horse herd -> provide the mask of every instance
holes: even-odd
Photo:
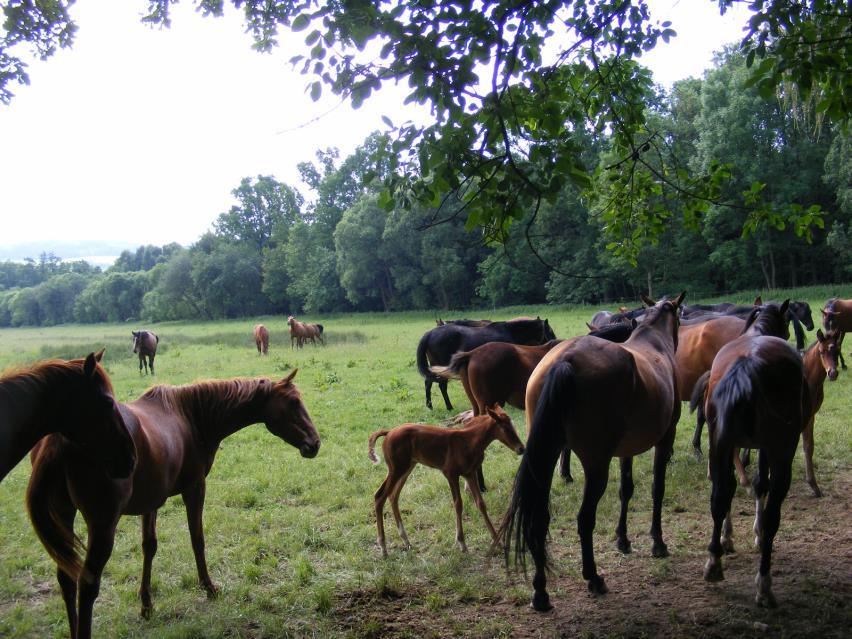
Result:
[[[628,553],[627,506],[633,492],[632,458],[654,446],[652,536],[654,557],[668,555],[660,524],[667,466],[683,401],[690,400],[701,424],[708,423],[713,531],[704,578],[722,579],[721,555],[730,548],[730,506],[735,484],[735,447],[758,449],[755,531],[762,555],[757,581],[757,603],[775,606],[769,574],[773,542],[799,436],[805,432],[806,475],[815,495],[820,495],[812,470],[813,416],[821,403],[824,378],[836,379],[843,333],[852,329],[852,300],[830,300],[822,311],[824,331],[817,331],[817,342],[801,355],[787,345],[789,321],[814,327],[806,304],[756,302],[741,319],[739,308],[712,308],[693,318],[681,295],[622,312],[591,325],[591,334],[558,341],[547,320],[523,318],[500,322],[462,320],[443,322],[423,336],[417,350],[417,367],[426,380],[426,402],[431,408],[430,385],[437,381],[448,410],[447,380],[460,378],[474,414],[458,429],[412,423],[373,433],[369,439],[369,458],[379,437],[389,473],[374,497],[379,549],[387,554],[382,510],[389,498],[401,538],[409,546],[398,505],[399,493],[416,463],[439,468],[448,479],[455,504],[457,545],[465,551],[458,478],[464,477],[496,545],[523,566],[529,551],[535,564],[532,605],[537,611],[551,608],[546,586],[549,495],[556,460],[562,455],[562,476],[570,481],[569,452],[576,454],[585,470],[585,486],[578,519],[584,576],[592,593],[606,593],[607,587],[596,569],[592,541],[597,504],[606,487],[610,460],[618,456],[621,467],[621,512],[616,532],[618,549]],[[121,515],[142,515],[143,566],[140,593],[143,617],[151,614],[151,567],[157,549],[156,512],[173,494],[183,496],[199,581],[211,598],[218,591],[207,570],[202,520],[206,479],[222,439],[258,421],[309,459],[318,453],[321,441],[294,383],[295,370],[279,381],[262,378],[207,381],[181,386],[155,385],[134,402],[117,402],[99,351],[79,360],[48,360],[0,376],[0,481],[30,451],[33,464],[25,501],[38,537],[55,562],[72,638],[91,636],[92,610]],[[498,530],[490,521],[480,489],[484,450],[496,439],[522,456],[507,512]],[[510,419],[500,406],[505,403],[526,409],[527,445],[523,446]],[[142,353],[159,342],[153,332],[133,332],[142,371]],[[72,527],[79,510],[89,531],[85,549]],[[153,370],[153,351],[145,369]]]

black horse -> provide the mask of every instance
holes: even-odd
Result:
[[[452,410],[452,405],[447,393],[447,380],[428,371],[430,366],[445,366],[449,364],[452,355],[460,351],[469,351],[488,342],[506,342],[522,345],[540,345],[557,338],[547,320],[536,318],[493,322],[483,327],[472,327],[456,324],[445,324],[430,330],[423,336],[418,344],[416,358],[418,370],[425,380],[426,406],[432,410],[431,389],[433,383],[437,383],[444,399],[447,410]]]

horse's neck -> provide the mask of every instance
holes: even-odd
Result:
[[[44,389],[36,395],[28,393],[22,394],[13,391],[0,382],[0,479],[7,474],[43,436],[55,431],[54,425],[41,418],[44,407],[51,404]]]
[[[469,427],[469,431],[472,433],[471,442],[471,448],[480,452],[484,451],[496,438],[496,425],[493,421],[478,423]]]
[[[180,398],[185,414],[205,443],[216,448],[220,442],[227,437],[252,424],[262,421],[260,406],[254,399],[256,393],[249,394],[244,401],[237,402],[225,399],[226,394],[223,386],[212,384],[201,391],[190,389],[174,389]]]
[[[673,361],[675,352],[674,342],[672,336],[665,333],[653,325],[640,324],[632,333],[630,337],[625,343],[625,345],[638,350],[651,350],[657,353],[663,354]]]
[[[776,325],[776,320],[773,318],[758,316],[746,332],[746,334],[756,336],[771,336],[782,337],[779,333],[783,332]]]
[[[815,344],[805,352],[803,356],[803,365],[807,381],[811,391],[812,399],[815,395],[817,388],[821,389],[827,375],[823,366],[819,351],[819,346]]]

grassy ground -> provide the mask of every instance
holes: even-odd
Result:
[[[641,620],[627,620],[611,626],[553,621],[552,626],[525,611],[531,589],[521,577],[507,577],[500,559],[485,556],[489,537],[474,505],[465,497],[465,527],[470,554],[455,550],[452,506],[445,480],[437,471],[418,468],[407,484],[400,503],[414,550],[402,553],[394,525],[387,526],[390,557],[384,561],[376,549],[371,496],[384,477],[384,466],[374,466],[366,459],[366,439],[373,430],[409,421],[435,422],[449,417],[435,386],[435,412],[424,408],[423,384],[415,365],[415,346],[423,332],[434,326],[434,312],[299,318],[324,323],[328,346],[291,350],[282,316],[213,323],[175,323],[147,326],[161,336],[155,378],[140,376],[130,345],[130,325],[67,326],[45,329],[5,329],[0,332],[0,369],[46,357],[77,357],[106,345],[106,364],[120,401],[136,399],[152,382],[180,384],[203,378],[262,375],[277,378],[298,367],[296,382],[323,440],[320,456],[309,461],[257,424],[224,441],[208,480],[205,528],[210,573],[222,589],[219,599],[208,601],[198,587],[182,502],[174,497],[161,509],[158,522],[159,550],[154,563],[154,617],[140,620],[137,592],[141,570],[140,518],[123,517],[95,609],[95,637],[462,636],[466,637],[570,634],[639,636],[645,633]],[[51,562],[33,533],[22,504],[30,465],[25,460],[0,484],[0,637],[67,637],[67,625]],[[693,425],[686,413],[680,425],[674,458],[669,468],[663,526],[671,551],[690,563],[689,581],[699,582],[710,523],[705,465],[692,457],[689,444]],[[650,453],[635,460],[636,493],[631,506],[631,532],[636,550],[627,562],[610,549],[617,512],[617,464],[611,464],[611,484],[599,507],[596,542],[608,581],[623,571],[640,570],[643,579],[665,583],[674,563],[650,559]],[[846,374],[828,388],[816,428],[817,476],[828,496],[813,504],[839,503],[848,529],[848,497],[831,489],[851,482],[852,446],[847,419],[852,409],[852,382]],[[581,499],[582,471],[575,463],[576,485],[555,485],[553,541],[558,573],[550,583],[555,605],[566,611],[583,590],[574,520]],[[547,317],[559,338],[581,334],[595,309],[589,307],[525,307],[463,314],[501,319],[523,314]],[[487,502],[494,521],[501,518],[518,460],[510,451],[495,443],[486,458]],[[790,296],[809,301],[816,314],[829,295],[852,297],[852,286],[764,293],[764,299]],[[251,327],[260,320],[270,329],[270,355],[257,357]],[[683,634],[677,605],[662,622],[665,635]],[[793,494],[807,495],[800,452],[794,464]],[[468,408],[462,387],[451,383],[450,396],[458,411]],[[849,617],[838,618],[834,603],[823,611],[828,629]],[[784,575],[775,579],[776,596],[785,604]],[[756,568],[756,557],[751,553],[742,564],[750,576]],[[794,536],[796,522],[783,524],[779,538]],[[614,605],[619,595],[593,601],[596,607]],[[510,409],[517,427],[523,433],[523,413]],[[850,546],[844,547],[848,598]],[[709,627],[739,633],[716,619]],[[737,605],[753,609],[749,593]],[[741,508],[746,512],[751,502],[743,495]]]

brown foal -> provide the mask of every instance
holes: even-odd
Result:
[[[383,510],[386,499],[390,498],[393,514],[406,551],[411,546],[404,528],[398,504],[400,493],[409,475],[418,463],[441,470],[449,482],[456,513],[456,543],[461,551],[467,552],[462,525],[462,504],[459,477],[465,478],[475,501],[491,534],[493,542],[497,542],[497,533],[487,513],[485,503],[478,487],[477,474],[483,461],[485,449],[496,439],[519,455],[523,454],[524,447],[509,416],[496,404],[486,408],[486,413],[474,417],[462,428],[450,429],[424,424],[404,424],[389,430],[378,430],[369,437],[368,457],[375,463],[379,463],[374,450],[376,439],[385,437],[382,450],[389,472],[374,496],[378,533],[377,542],[382,551],[383,556],[387,556],[383,518]]]

